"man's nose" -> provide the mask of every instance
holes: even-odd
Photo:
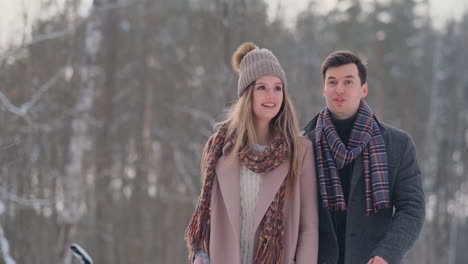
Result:
[[[344,89],[343,84],[338,84],[336,89],[336,93],[341,95],[342,94],[344,93]]]

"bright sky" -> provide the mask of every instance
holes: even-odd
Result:
[[[15,42],[19,43],[25,34],[28,35],[30,28],[31,22],[35,20],[39,17],[44,17],[54,11],[46,12],[42,10],[42,12],[37,12],[40,8],[40,1],[34,0],[0,0],[0,10],[2,10],[2,14],[0,17],[0,53],[4,50],[7,43]],[[440,27],[448,18],[454,17],[459,19],[464,11],[468,9],[468,0],[429,0],[431,4],[430,12],[434,20],[436,27]],[[266,0],[269,4],[269,12],[270,16],[275,15],[279,6],[281,11],[286,18],[286,23],[290,26],[294,25],[297,13],[305,9],[309,0]],[[337,2],[337,0],[325,0],[320,2],[317,6],[319,13],[323,13],[331,9]],[[83,0],[84,5],[81,11],[83,14],[87,6],[89,6],[92,0]],[[57,0],[54,2],[57,9],[63,6],[64,0]],[[374,1],[372,0],[362,0],[365,1]]]
[[[468,11],[468,0],[429,0],[430,4],[430,13],[437,28],[440,28],[448,18],[453,18],[460,19],[464,11]],[[279,5],[286,18],[286,23],[291,26],[295,24],[296,14],[307,7],[309,0],[266,0],[269,4],[269,15],[274,17]],[[315,1],[321,3],[316,6],[319,8],[318,13],[324,13],[331,9],[337,4],[338,0],[325,0],[321,1]],[[364,2],[370,2],[375,0],[361,0]],[[379,0],[384,1],[386,0]]]
[[[29,34],[31,29],[31,24],[38,19],[49,16],[58,10],[64,9],[63,8],[65,0],[59,0],[51,1],[54,3],[49,10],[41,10],[40,0],[0,0],[0,9],[2,14],[0,17],[0,54],[4,51],[5,45],[12,42],[16,43],[20,43],[24,36]],[[90,6],[91,0],[82,0],[83,3],[83,7]],[[81,8],[79,11],[81,15],[86,12],[85,8]]]

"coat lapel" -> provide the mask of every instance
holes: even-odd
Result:
[[[288,171],[289,163],[288,161],[284,161],[280,166],[262,176],[258,200],[255,213],[254,230],[258,230],[257,229],[262,219],[274,198],[287,175]]]
[[[229,150],[229,146],[225,146],[223,149],[223,156],[217,161],[216,172],[221,192],[231,224],[232,224],[237,241],[238,243],[240,240],[240,215],[241,211],[240,206],[240,159],[228,160]],[[284,180],[288,174],[289,161],[284,161],[279,167],[263,175],[261,180],[258,200],[255,212],[254,226],[254,230],[256,230]]]
[[[216,169],[216,172],[220,188],[221,194],[225,203],[226,209],[236,237],[238,243],[239,242],[240,228],[240,164],[238,159],[230,160],[228,159],[227,155],[223,155],[218,161]]]
[[[360,155],[354,160],[353,165],[353,167],[351,181],[350,191],[349,198],[351,198],[357,184],[363,173],[363,162],[362,155]]]

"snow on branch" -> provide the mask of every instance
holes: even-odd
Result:
[[[179,149],[177,145],[173,143],[170,143],[171,147],[173,150],[174,159],[176,162],[176,168],[178,173],[181,177],[186,187],[189,189],[191,197],[192,197],[192,201],[196,204],[197,192],[194,182],[193,182],[191,174],[187,169],[185,165],[187,162],[185,158],[184,157],[183,152]]]
[[[0,186],[0,198],[3,200],[9,200],[17,203],[18,204],[25,206],[44,205],[50,205],[56,202],[54,199],[40,199],[36,198],[28,199],[23,198],[14,193],[8,191],[4,188]]]
[[[212,126],[216,125],[216,121],[214,117],[210,114],[201,110],[195,108],[189,107],[181,107],[183,108],[179,108],[181,112],[187,113],[191,115],[191,117],[195,120],[202,120],[207,122]]]
[[[10,252],[9,243],[6,237],[5,236],[3,229],[3,228],[0,224],[0,247],[2,255],[3,260],[5,264],[16,264],[15,260],[10,256]],[[4,211],[5,207],[2,201],[0,201],[0,216]]]
[[[38,102],[45,92],[51,88],[57,82],[59,78],[63,76],[66,68],[63,68],[54,75],[54,76],[41,86],[28,102],[24,103],[19,107],[13,105],[6,95],[0,91],[0,100],[4,105],[7,109],[9,111],[21,117],[26,118],[29,110]]]
[[[77,29],[87,21],[87,19],[82,19],[75,24],[69,25],[68,28],[39,35],[35,36],[30,40],[11,50],[6,52],[0,57],[0,61],[4,61],[6,59],[10,57],[15,56],[22,50],[28,47],[45,41],[63,38],[67,35],[77,31]],[[128,1],[124,2],[111,3],[99,6],[94,9],[97,13],[99,13],[113,9],[118,8],[122,8],[132,5],[130,4],[135,4],[142,3],[142,1],[134,3],[134,2]]]
[[[30,40],[13,49],[14,50],[7,51],[1,58],[0,56],[0,61],[4,61],[7,57],[8,58],[12,56],[15,56],[23,49],[28,47],[45,41],[62,38],[68,34],[73,32],[85,22],[87,21],[85,20],[81,20],[81,21],[75,24],[70,26],[66,29],[52,32],[35,36]]]
[[[96,1],[97,4],[96,5],[95,10],[99,12],[104,11],[105,11],[117,8],[123,8],[131,5],[140,4],[144,3],[144,1],[118,1],[114,3],[100,4],[99,5],[100,1]]]

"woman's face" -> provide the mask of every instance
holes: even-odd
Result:
[[[256,80],[253,92],[253,100],[252,98],[253,106],[254,121],[258,122],[270,122],[278,113],[281,107],[283,100],[283,83],[278,77],[270,75],[265,75],[260,77]]]

